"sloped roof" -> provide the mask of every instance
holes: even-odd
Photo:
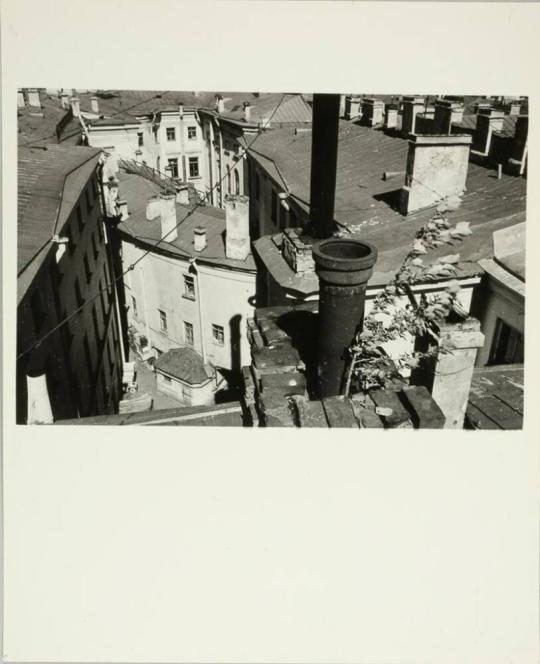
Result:
[[[301,94],[284,94],[276,93],[265,95],[255,99],[245,100],[250,102],[250,124],[264,123],[269,122],[269,126],[279,126],[312,123],[312,110]],[[245,124],[244,119],[243,103],[238,103],[219,117]]]
[[[404,217],[390,205],[396,202],[398,190],[403,186],[408,150],[408,140],[350,122],[340,122],[335,207],[335,219],[341,225],[376,245],[380,251],[371,284],[387,283],[409,250],[416,231],[430,219],[433,213],[432,209],[423,210]],[[429,252],[429,258],[435,258],[451,252],[460,253],[462,276],[481,273],[476,261],[492,256],[492,231],[524,221],[526,204],[526,179],[504,175],[498,180],[488,168],[469,162],[466,191],[459,209],[449,214],[450,222],[469,221],[474,232],[455,247],[444,246]],[[291,199],[308,213],[311,163],[311,133],[297,133],[290,129],[276,129],[268,134],[261,134],[249,153],[276,182],[291,193]],[[269,239],[261,238],[254,245],[270,250]],[[385,182],[381,176],[390,170],[399,174]]]
[[[213,379],[215,375],[215,370],[204,362],[201,356],[195,350],[185,347],[172,349],[167,352],[162,354],[155,362],[154,366],[156,370],[166,373],[181,380],[191,385],[199,385],[207,382]]]
[[[249,255],[244,261],[226,258],[225,249],[225,210],[206,205],[194,209],[177,203],[176,209],[178,226],[176,240],[160,242],[161,249],[185,259],[195,257],[199,262],[211,265],[255,273],[256,268],[253,257]],[[118,175],[120,197],[128,203],[129,217],[127,221],[120,223],[118,227],[126,239],[130,236],[151,247],[161,240],[161,222],[159,217],[151,221],[146,220],[146,207],[149,199],[162,191],[158,184],[136,174],[130,174],[120,171]],[[196,252],[193,247],[194,228],[202,227],[206,230],[207,246],[202,252]]]
[[[27,147],[35,146],[39,146],[51,143],[57,143],[56,128],[58,124],[66,115],[67,111],[61,107],[58,99],[46,95],[43,91],[39,91],[41,108],[31,106],[27,106],[17,109],[17,115],[18,137],[19,145]]]
[[[18,249],[17,261],[18,279],[18,301],[23,296],[45,257],[53,234],[60,231],[86,183],[97,166],[101,152],[99,149],[76,146],[67,147],[52,144],[44,148],[19,148],[18,159],[18,212],[17,227]]]

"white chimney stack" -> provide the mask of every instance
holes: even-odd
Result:
[[[224,101],[222,96],[220,95],[216,95],[215,98],[215,104],[216,112],[220,114],[224,112]]]
[[[189,188],[186,186],[181,186],[176,191],[176,202],[185,206],[189,206]]]
[[[168,242],[174,241],[177,237],[176,199],[176,193],[162,193],[160,196],[161,238],[164,239]]]
[[[159,195],[151,198],[147,201],[146,212],[146,218],[148,221],[152,221],[161,215],[161,201]]]
[[[41,103],[38,89],[28,89],[27,92],[28,104],[33,107],[40,108],[41,108]]]
[[[91,104],[91,109],[93,113],[98,114],[99,114],[99,99],[97,96],[93,96],[90,98]]]
[[[53,416],[47,387],[46,376],[45,372],[35,376],[27,375],[27,424],[53,424]]]
[[[70,104],[69,103],[69,94],[65,92],[62,92],[60,97],[61,99],[61,104],[64,109],[68,109]]]
[[[182,118],[183,118],[184,112],[184,107],[183,102],[179,102],[178,107],[179,117]]]
[[[250,103],[246,101],[243,105],[244,120],[247,124],[248,123],[250,122],[251,108]]]
[[[78,97],[71,97],[70,101],[71,105],[71,108],[73,116],[77,118],[80,117],[80,101]]]
[[[18,108],[26,107],[24,106],[26,105],[24,93],[22,90],[18,90],[17,97],[17,102]]]
[[[249,198],[241,195],[228,195],[225,199],[226,225],[226,256],[228,259],[245,260],[250,253],[249,218]]]
[[[206,248],[207,244],[207,240],[206,229],[203,227],[199,226],[194,228],[194,250],[198,252],[202,251]]]

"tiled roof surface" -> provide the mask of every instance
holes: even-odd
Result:
[[[186,219],[179,225],[177,238],[171,242],[163,241],[159,246],[180,257],[196,257],[198,261],[213,265],[233,268],[244,271],[255,271],[255,262],[250,254],[245,261],[227,259],[225,252],[225,211],[211,206],[201,206],[194,210],[177,203],[177,222]],[[121,231],[151,245],[155,244],[161,239],[161,223],[159,217],[150,222],[146,218],[146,208],[148,200],[152,197],[158,195],[161,189],[157,184],[139,175],[125,173],[121,170],[118,175],[120,198],[128,202],[129,219],[118,226]],[[196,252],[193,247],[194,228],[201,227],[206,228],[207,246],[202,252]]]
[[[255,124],[262,121],[270,122],[271,126],[278,126],[290,124],[303,124],[312,122],[312,110],[301,94],[288,94],[284,95],[276,93],[262,96],[255,99],[245,100],[250,102],[250,123]],[[227,110],[230,106],[226,104],[226,111],[219,117],[243,123],[243,103],[239,103]]]
[[[379,248],[379,257],[371,284],[386,283],[409,251],[415,232],[431,218],[434,210],[428,209],[404,217],[391,207],[404,180],[409,141],[373,129],[347,122],[340,122],[335,209],[335,220]],[[476,263],[478,259],[492,257],[491,235],[494,230],[524,221],[526,202],[526,181],[522,178],[503,175],[499,181],[493,171],[469,162],[467,189],[460,208],[448,215],[451,222],[469,221],[474,232],[456,247],[444,246],[430,252],[429,256],[434,258],[449,253],[460,253],[463,276],[480,271]],[[259,137],[250,154],[267,172],[271,177],[291,192],[293,198],[304,211],[309,211],[309,197],[312,132],[295,134],[293,129],[276,129]],[[399,172],[403,174],[383,182],[382,176],[385,171]]]
[[[68,147],[51,144],[46,149],[38,148],[20,148],[18,156],[18,219],[17,223],[18,253],[17,260],[19,301],[31,282],[46,254],[46,248],[54,233],[60,231],[80,193],[97,165],[101,151],[93,148],[79,147]]]
[[[52,143],[57,143],[56,128],[58,124],[66,115],[67,111],[61,107],[59,100],[40,91],[41,108],[27,106],[17,109],[18,121],[17,119],[19,145],[23,146],[32,145],[42,145]]]
[[[498,366],[476,368],[473,374],[466,416],[469,427],[480,429],[501,429],[510,430],[523,428],[524,374],[523,365],[500,365]]]
[[[194,350],[186,347],[172,349],[158,357],[154,365],[156,370],[164,372],[185,382],[191,385],[198,385],[207,382],[213,378],[215,374],[214,370],[209,366],[204,364],[202,357]]]
[[[515,116],[506,115],[503,122],[503,127],[498,133],[505,137],[513,137],[515,133],[515,129],[517,118],[520,116],[514,115]],[[462,121],[457,123],[453,123],[453,126],[457,128],[471,131],[475,130],[477,116],[473,113],[468,115],[464,115]]]

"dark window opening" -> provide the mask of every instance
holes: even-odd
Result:
[[[175,128],[171,127],[167,127],[169,128],[166,128],[166,135],[167,141],[175,141],[176,139],[176,132]]]
[[[41,296],[40,292],[35,289],[31,296],[30,301],[30,306],[36,332],[40,330],[46,318],[46,312]]]
[[[276,192],[272,189],[271,200],[271,219],[275,224],[277,221],[277,196]]]
[[[168,159],[168,163],[170,172],[172,178],[178,178],[179,171],[178,170],[178,159],[176,158],[170,158],[172,159]]]
[[[189,141],[190,140],[196,139],[197,135],[197,131],[196,126],[188,126],[187,131]]]
[[[517,330],[506,323],[502,319],[498,319],[497,322],[494,336],[489,360],[489,364],[522,364],[524,361],[524,335]]]
[[[198,157],[190,157],[189,160],[189,176],[193,178],[194,177],[199,177],[199,161]]]

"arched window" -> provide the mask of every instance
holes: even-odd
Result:
[[[238,195],[240,194],[240,178],[239,174],[238,169],[234,169],[234,174],[235,194]]]
[[[231,184],[231,177],[230,166],[227,166],[227,190],[228,194],[231,194],[232,193]]]

